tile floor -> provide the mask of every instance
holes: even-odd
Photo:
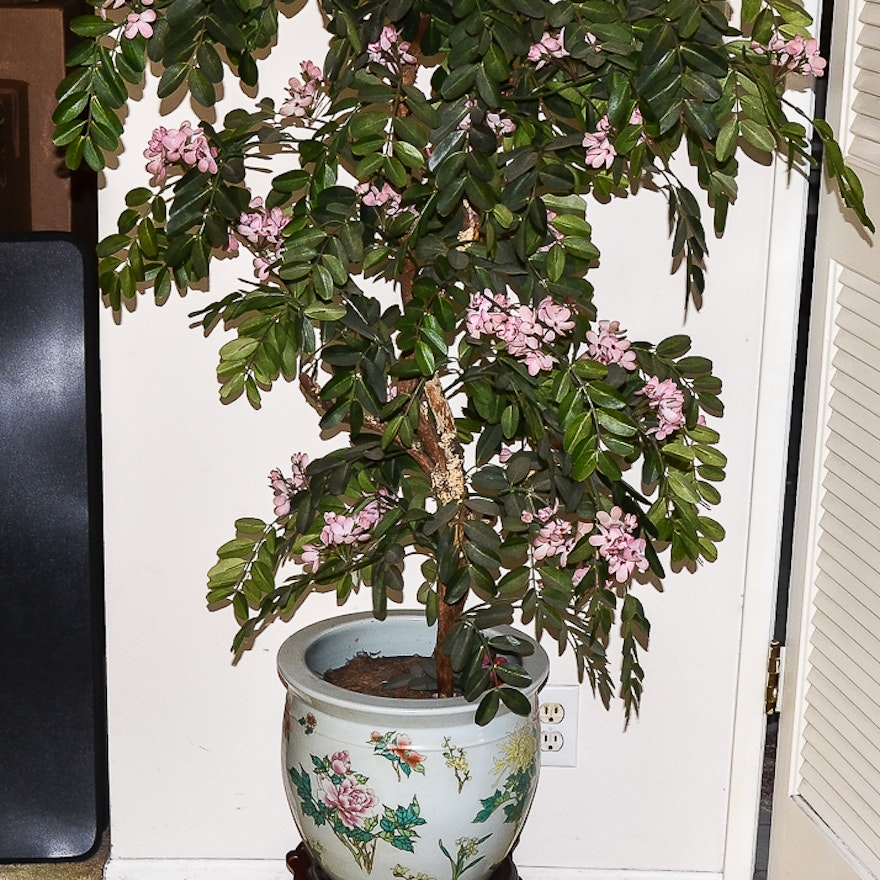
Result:
[[[9,864],[0,864],[0,880],[100,880],[103,876],[103,867],[109,855],[109,836],[105,831],[96,850],[87,858],[80,860],[48,863],[44,862],[15,865]]]

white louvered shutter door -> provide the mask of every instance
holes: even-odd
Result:
[[[841,216],[837,195],[826,191],[821,206],[792,580],[784,699],[781,718],[769,877],[773,880],[850,880],[880,877],[880,248]],[[880,0],[854,0],[849,4],[836,4],[828,119],[843,136],[844,151],[865,184],[869,213],[880,223]]]

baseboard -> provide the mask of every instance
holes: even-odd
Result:
[[[124,859],[110,857],[105,867],[104,880],[292,880],[292,876],[282,860],[161,859]]]
[[[712,872],[676,871],[651,871],[620,869],[603,869],[548,867],[517,866],[523,880],[723,880],[721,873]]]
[[[118,859],[111,858],[105,868],[105,880],[293,880],[282,860],[222,860]],[[529,866],[518,866],[523,880],[722,880],[722,874],[714,872],[615,870]]]

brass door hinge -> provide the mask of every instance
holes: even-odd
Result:
[[[765,698],[765,713],[769,716],[776,714],[779,710],[781,683],[783,647],[778,640],[772,640],[769,646]]]

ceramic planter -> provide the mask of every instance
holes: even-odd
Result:
[[[548,675],[549,659],[539,645],[524,662],[534,683],[526,693],[534,707],[530,717],[517,716],[502,708],[492,723],[480,728],[473,721],[475,705],[462,699],[396,699],[355,694],[322,680],[325,670],[341,666],[358,652],[382,653],[431,655],[435,632],[426,626],[422,612],[397,611],[381,622],[362,614],[344,616],[309,626],[285,640],[278,654],[278,668],[288,690],[284,722],[283,751],[285,786],[295,821],[313,858],[332,880],[370,878],[412,880],[484,880],[505,859],[520,833],[535,791],[539,767],[537,691]]]

